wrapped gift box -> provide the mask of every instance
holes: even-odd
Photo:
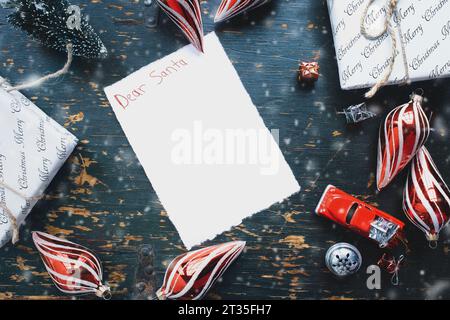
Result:
[[[0,248],[12,238],[13,230],[10,214],[14,216],[19,227],[33,207],[42,196],[50,182],[76,146],[77,138],[49,117],[34,104],[19,92],[15,91],[8,92],[9,84],[3,83],[0,88],[0,130],[1,134],[0,145]],[[4,80],[0,77],[1,83]]]
[[[450,76],[450,0],[400,0],[391,21],[394,27],[397,41],[396,59],[392,73],[389,79],[389,84],[404,82],[406,73],[405,69],[401,41],[405,51],[410,81],[419,81]],[[351,89],[369,87],[378,82],[386,74],[392,55],[392,42],[389,35],[385,34],[376,40],[368,40],[360,32],[361,19],[369,0],[327,0],[339,71],[341,89]],[[376,0],[370,7],[365,18],[366,28],[372,33],[382,29],[385,20],[388,1],[384,0]]]

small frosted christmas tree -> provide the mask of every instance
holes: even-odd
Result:
[[[103,58],[107,56],[107,50],[103,43],[85,18],[81,16],[78,6],[73,6],[66,0],[11,0],[7,2],[8,6],[16,8],[16,11],[8,16],[8,20],[12,25],[25,31],[33,38],[43,43],[44,45],[59,51],[67,52],[67,45],[72,44],[73,55],[88,58]]]

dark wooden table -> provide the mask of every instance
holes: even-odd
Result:
[[[424,88],[428,101],[428,111],[433,111],[433,133],[428,146],[445,179],[450,183],[450,158],[447,123],[450,119],[450,80],[415,83],[408,87],[387,87],[370,103],[379,107],[380,116],[356,126],[347,126],[342,116],[335,113],[343,107],[362,101],[362,91],[342,91],[339,86],[336,61],[325,0],[280,0],[219,26],[213,26],[212,18],[220,0],[202,1],[205,32],[216,31],[268,128],[280,128],[281,148],[302,187],[301,193],[246,220],[239,226],[217,237],[212,243],[241,239],[249,243],[246,251],[208,294],[210,299],[293,299],[450,298],[449,230],[444,231],[438,248],[431,251],[421,232],[408,223],[407,234],[412,247],[407,264],[400,273],[400,286],[391,286],[388,275],[383,274],[382,290],[369,290],[366,286],[366,267],[376,262],[381,253],[374,244],[312,213],[325,186],[332,183],[406,221],[401,209],[404,174],[379,195],[375,191],[374,182],[378,128],[385,114],[394,106],[406,102],[411,91],[418,87]],[[107,101],[103,89],[141,67],[185,45],[187,41],[165,16],[157,28],[147,28],[144,23],[142,0],[93,0],[79,2],[111,52],[109,58],[102,61],[75,60],[70,74],[24,93],[48,114],[80,138],[80,144],[48,189],[47,197],[38,204],[28,218],[18,246],[8,245],[1,249],[0,280],[0,298],[29,299],[72,299],[58,291],[51,281],[32,243],[29,231],[42,230],[88,246],[98,253],[104,263],[105,277],[112,287],[114,299],[128,299],[131,295],[137,263],[136,250],[142,244],[151,243],[155,246],[157,277],[160,285],[166,267],[172,258],[185,251],[180,240],[136,158]],[[6,23],[7,10],[0,10],[0,51],[1,75],[17,83],[31,76],[55,70],[64,64],[65,57],[40,45]],[[328,247],[339,241],[347,241],[357,246],[363,254],[363,267],[357,275],[342,281],[335,280],[324,266],[324,255]],[[314,87],[303,87],[296,81],[298,60],[313,60],[321,62],[321,77]]]

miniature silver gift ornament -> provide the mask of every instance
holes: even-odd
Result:
[[[8,91],[10,87],[0,76],[0,130],[1,134],[0,143],[0,248],[12,239],[17,241],[18,229],[39,199],[43,196],[45,190],[73,150],[78,142],[77,138],[48,116],[33,103],[18,91]]]
[[[358,249],[354,246],[344,242],[336,243],[327,250],[325,258],[325,262],[328,269],[336,276],[342,278],[356,273],[360,269],[362,262],[362,257]]]
[[[341,112],[338,112],[338,114],[344,114],[346,118],[346,120],[348,124],[354,124],[359,123],[365,120],[372,118],[376,116],[376,114],[368,109],[366,104],[364,103],[360,103],[362,104],[353,105],[346,108]]]
[[[374,240],[379,243],[379,247],[383,248],[388,246],[390,240],[394,237],[398,230],[399,226],[396,224],[381,217],[377,217],[370,223],[369,238]]]

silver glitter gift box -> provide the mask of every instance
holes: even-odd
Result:
[[[1,134],[0,141],[0,248],[17,235],[18,228],[23,222],[34,206],[44,194],[45,190],[61,167],[67,159],[77,144],[77,138],[48,116],[33,103],[18,91],[7,92],[10,87],[0,76],[0,91],[0,130]]]

